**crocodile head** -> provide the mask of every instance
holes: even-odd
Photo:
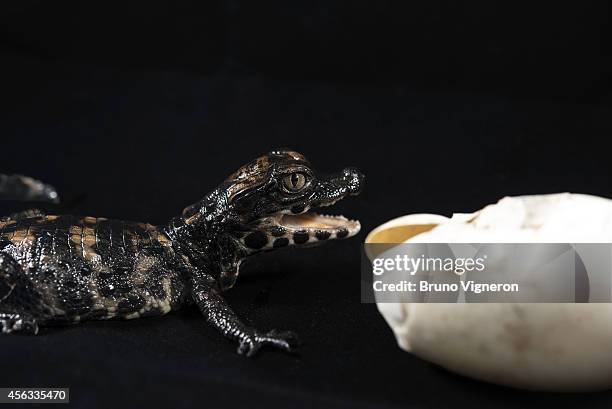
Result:
[[[328,240],[348,238],[358,233],[360,229],[360,222],[340,216],[330,216],[317,214],[312,209],[330,206],[347,196],[359,194],[363,186],[364,175],[354,168],[347,168],[336,174],[324,177],[315,172],[306,158],[297,152],[281,149],[266,154],[239,169],[226,180],[226,192],[229,205],[240,222],[236,226],[235,235],[243,247],[250,254],[263,250],[269,250],[294,245],[314,245]]]
[[[316,214],[312,209],[330,206],[347,196],[360,194],[365,176],[354,168],[346,168],[335,175],[323,176],[315,172],[308,161],[300,154],[291,150],[279,149],[262,156],[243,166],[231,175],[216,189],[199,202],[186,208],[177,222],[175,219],[167,230],[172,237],[190,243],[182,247],[193,258],[207,264],[206,271],[215,271],[222,290],[233,286],[238,275],[240,264],[245,257],[264,251],[295,245],[300,246],[316,245],[330,240],[349,238],[360,231],[360,222],[340,216],[328,216]]]

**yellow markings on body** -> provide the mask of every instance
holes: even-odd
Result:
[[[165,246],[170,247],[172,246],[172,242],[171,241],[164,233],[158,232],[156,238],[159,243]]]
[[[186,219],[185,218],[185,223],[188,225],[194,224],[198,219],[200,216],[200,214],[199,213],[195,213],[195,214]]]
[[[83,258],[89,261],[99,261],[100,255],[95,251],[93,247],[96,243],[95,230],[89,227],[83,227],[76,225],[72,225],[69,229],[69,234],[70,240],[74,245],[76,251],[81,253]]]
[[[151,224],[147,223],[139,223],[138,226],[146,230],[150,237],[152,241],[155,241],[163,246],[170,247],[172,244],[169,238],[155,226]]]
[[[4,229],[6,227],[11,226],[17,223],[13,220],[8,220],[6,221],[0,221],[0,229]]]
[[[70,226],[69,231],[70,239],[74,244],[79,246],[79,249],[82,241],[82,229],[80,226],[72,225],[74,226]]]
[[[29,238],[33,239],[33,236],[31,235],[29,227],[27,228],[22,228],[15,230],[13,234],[9,239],[14,245],[18,246],[24,244]]]
[[[81,244],[82,246],[83,258],[90,261],[95,261],[100,259],[100,255],[93,249],[97,242],[94,228],[88,227],[84,227],[82,230],[82,240]]]
[[[93,252],[93,246],[95,246],[96,242],[96,240],[95,235],[83,235],[82,237],[82,241],[83,245],[87,248],[88,247],[92,249],[91,251]]]
[[[57,220],[59,216],[55,215],[50,215],[42,217],[36,221],[39,224],[43,224],[47,222],[51,222]]]

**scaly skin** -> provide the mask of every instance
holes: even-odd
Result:
[[[310,208],[330,205],[348,195],[359,194],[364,178],[356,169],[346,169],[338,175],[327,178],[318,178],[302,155],[288,150],[278,150],[265,155],[242,167],[202,200],[186,209],[165,226],[110,220],[104,218],[45,215],[38,211],[32,210],[0,219],[0,329],[5,333],[20,332],[37,333],[39,326],[72,323],[90,319],[126,319],[165,314],[192,302],[196,304],[208,322],[228,338],[238,342],[238,352],[251,356],[264,344],[292,352],[298,339],[293,333],[278,331],[261,332],[242,323],[221,296],[222,291],[232,287],[238,275],[240,263],[247,257],[261,252],[291,245],[310,245],[337,238],[349,237],[359,232],[359,223],[342,218],[323,217],[306,212]],[[27,191],[21,193],[24,200],[32,196]]]

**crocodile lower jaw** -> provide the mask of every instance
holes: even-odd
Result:
[[[322,215],[312,212],[307,212],[296,215],[292,215],[284,214],[279,216],[278,223],[279,225],[291,231],[303,231],[322,234],[329,233],[329,238],[345,238],[355,236],[360,230],[360,222],[357,220],[350,220],[343,216],[329,215]]]

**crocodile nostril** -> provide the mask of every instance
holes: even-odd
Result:
[[[360,172],[357,168],[350,167],[343,170],[343,178],[347,183],[350,193],[356,195],[360,193],[363,187],[365,176],[364,174]]]

